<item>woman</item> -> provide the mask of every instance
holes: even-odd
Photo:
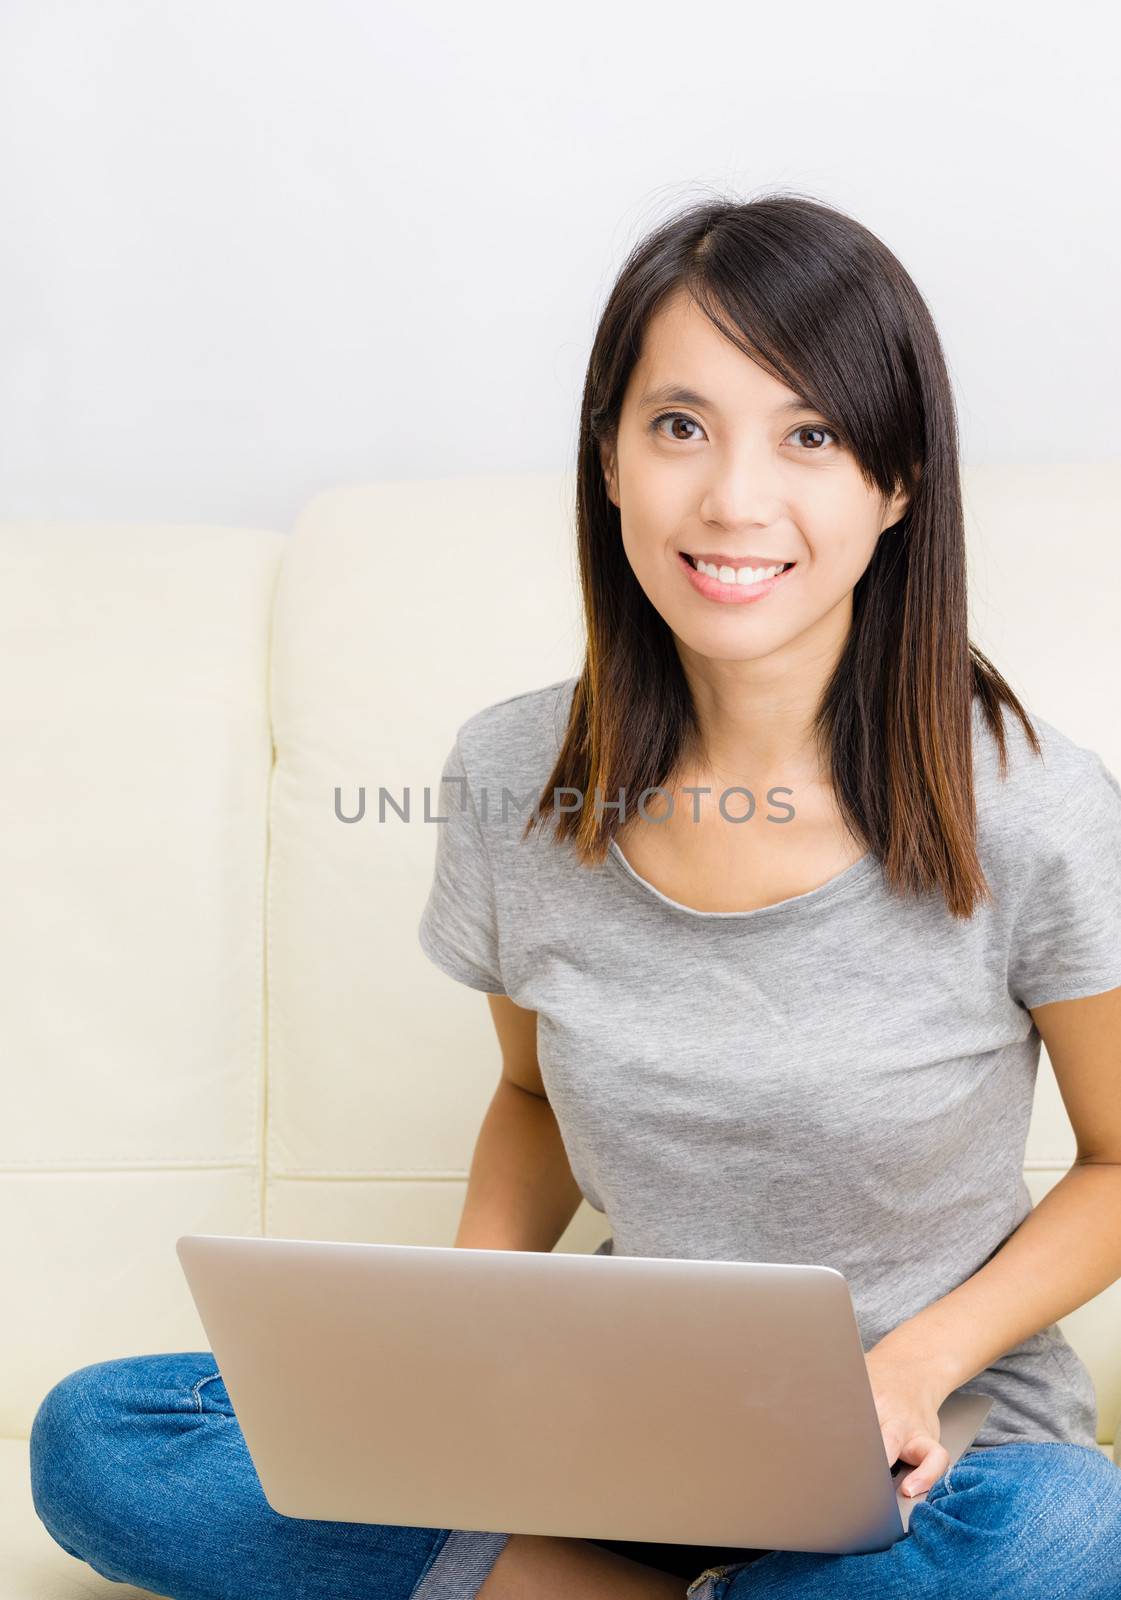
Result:
[[[846,1557],[284,1520],[265,1504],[213,1362],[206,1354],[125,1359],[71,1373],[43,1402],[31,1437],[35,1506],[55,1538],[101,1570],[185,1600],[217,1595],[654,1600],[689,1593],[695,1600],[1076,1594],[1102,1600],[1121,1583],[1121,1475],[1096,1447],[1096,1402],[1089,1375],[1054,1323],[1121,1275],[1121,787],[1099,758],[1027,711],[969,637],[954,405],[937,335],[916,287],[881,241],[841,212],[794,196],[692,206],[644,240],[623,267],[596,333],[582,407],[577,516],[588,653],[579,676],[487,706],[461,726],[443,773],[465,796],[438,837],[436,873],[418,933],[426,953],[451,976],[487,993],[504,1069],[477,1143],[457,1245],[551,1250],[584,1196],[611,1219],[600,1253],[825,1263],[843,1271],[852,1290],[888,1459],[910,1464],[904,1488],[919,1495],[907,1536],[886,1551]],[[1079,1141],[1076,1165],[1033,1212],[1021,1172],[1040,1041],[1045,1040]],[[947,1474],[936,1414],[949,1393],[975,1387],[995,1401],[975,1444]],[[156,1475],[165,1460],[181,1474],[174,1516]]]

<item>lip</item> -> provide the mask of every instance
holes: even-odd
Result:
[[[678,564],[694,589],[705,598],[726,604],[742,604],[763,598],[797,571],[797,563],[787,567],[782,573],[752,585],[728,584],[699,572],[690,565],[683,552],[678,551]]]

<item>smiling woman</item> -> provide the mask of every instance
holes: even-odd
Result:
[[[442,969],[534,1020],[539,1075],[578,1189],[611,1225],[599,1254],[831,1264],[852,1290],[888,1460],[903,1460],[902,1491],[920,1495],[906,1540],[888,1552],[842,1558],[785,1552],[645,1552],[640,1559],[678,1573],[696,1563],[695,1600],[764,1592],[793,1599],[948,1592],[1045,1596],[1060,1582],[1104,1600],[1121,1565],[1121,1474],[1097,1453],[1094,1383],[1055,1323],[1121,1272],[1121,1071],[1114,1022],[1121,999],[1121,786],[1097,756],[1027,710],[968,635],[964,531],[952,394],[936,331],[913,281],[882,243],[852,219],[812,201],[782,197],[691,208],[642,242],[622,268],[596,331],[581,412],[576,524],[588,648],[578,676],[486,707],[460,727],[448,767],[475,797],[539,780],[538,805],[522,830],[470,805],[442,837],[420,938]],[[1043,1028],[1064,1041],[1061,1082],[1078,1112],[1080,1163],[1034,1211],[1021,1173]],[[617,1593],[618,1574],[588,1569],[585,1550],[513,1537],[495,1563],[480,1597]],[[526,1196],[525,1159],[488,1141],[471,1176],[490,1208],[543,1218],[558,1202],[551,1180]],[[951,1484],[938,1407],[955,1391],[985,1393],[994,1407]],[[727,811],[727,791],[771,802]]]
[[[854,219],[810,199],[781,196],[689,208],[644,239],[623,265],[604,309],[592,351],[581,411],[576,524],[589,649],[566,736],[531,827],[550,821],[587,861],[599,861],[624,822],[593,804],[555,816],[550,791],[567,785],[590,797],[666,784],[698,786],[728,767],[803,786],[807,809],[781,847],[790,858],[810,836],[810,821],[843,852],[854,839],[876,853],[893,888],[941,893],[954,917],[966,918],[989,894],[977,855],[971,769],[971,722],[975,698],[1003,751],[1002,705],[1016,717],[1036,750],[1030,720],[1007,682],[968,637],[964,533],[954,404],[937,330],[913,280],[883,243]]]
[[[109,1577],[187,1600],[226,1594],[366,1600],[667,1600],[687,1589],[693,1600],[908,1600],[917,1595],[1115,1600],[1121,1563],[1121,1473],[1097,1450],[1095,1385],[1055,1322],[1121,1273],[1121,786],[1099,756],[1027,710],[968,637],[963,522],[950,384],[930,315],[900,262],[869,231],[828,206],[784,196],[695,207],[659,228],[625,263],[596,331],[583,397],[576,512],[587,648],[579,674],[484,706],[456,730],[439,793],[452,797],[418,934],[426,955],[451,978],[488,995],[503,1071],[476,1145],[457,1246],[550,1251],[583,1198],[606,1219],[599,1255],[828,1265],[849,1285],[888,1462],[905,1462],[903,1492],[921,1493],[903,1540],[863,1555],[631,1545],[480,1530],[299,1520],[271,1512],[209,1352],[138,1356],[73,1372],[44,1398],[30,1442],[34,1505],[58,1543]],[[1079,1162],[1034,1210],[1022,1174],[1043,1033],[1078,1135]],[[953,1392],[981,1392],[994,1403],[971,1448],[947,1471],[938,1410]],[[666,1474],[697,1492],[695,1452],[667,1449],[654,1404],[642,1440]],[[557,1442],[577,1465],[584,1439]],[[486,1472],[485,1429],[472,1470]],[[529,793],[532,815],[504,804]]]

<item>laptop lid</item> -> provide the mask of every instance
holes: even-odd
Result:
[[[817,1266],[192,1235],[177,1240],[178,1255],[267,1500],[274,1510],[292,1517],[640,1541],[847,1553],[885,1548],[905,1533],[905,1515],[887,1462],[848,1286],[840,1271]],[[964,1451],[991,1403],[982,1396],[957,1396],[957,1436]]]

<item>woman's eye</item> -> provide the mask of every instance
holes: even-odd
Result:
[[[833,440],[834,444],[838,442],[837,435],[830,430],[820,425],[805,424],[798,427],[789,437],[793,438],[804,433],[823,435]],[[801,447],[811,453],[816,453],[826,447],[818,443],[807,445]]]
[[[701,426],[693,419],[684,414],[678,413],[663,413],[653,419],[650,426],[652,432],[661,433],[660,424],[665,421],[677,421],[685,424],[692,428],[696,429]],[[696,435],[672,435],[663,433],[661,437],[674,438],[679,442],[691,442]]]

